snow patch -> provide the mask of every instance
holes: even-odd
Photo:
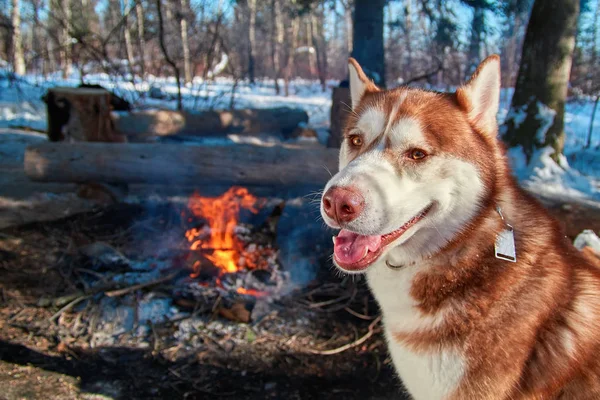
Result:
[[[141,323],[145,323],[149,321],[153,323],[159,323],[171,318],[177,311],[172,305],[172,299],[168,298],[158,298],[154,296],[155,295],[151,293],[145,296],[142,300],[139,301],[137,310],[138,314],[138,319]]]
[[[525,153],[522,146],[517,146],[508,149],[507,154],[508,159],[514,174],[518,177],[525,176],[527,168],[527,161]]]
[[[553,148],[549,147],[545,147],[535,151],[531,158],[528,166],[524,169],[522,157],[518,154],[523,149],[513,150],[509,151],[509,156],[514,164],[513,171],[523,187],[529,190],[542,195],[575,198],[579,199],[590,198],[597,201],[600,200],[600,192],[599,188],[595,186],[591,180],[569,166],[567,159],[562,155],[559,156],[559,163],[555,162],[551,157],[555,152]]]
[[[585,247],[589,247],[593,249],[596,253],[600,254],[600,239],[593,230],[586,229],[577,236],[574,241],[574,245],[578,250],[582,250]]]
[[[525,121],[527,114],[526,109],[526,105],[522,105],[524,106],[513,108],[512,107],[506,116],[507,121],[508,120],[512,120],[514,125],[515,129],[518,129],[523,122]]]
[[[556,111],[552,109],[539,101],[536,103],[537,109],[536,118],[541,124],[536,134],[536,139],[537,143],[541,145],[546,143],[547,132],[554,122],[554,119],[556,115]]]
[[[536,142],[538,145],[542,145],[546,143],[546,137],[548,130],[553,124],[556,111],[547,106],[538,100],[535,104],[536,109],[535,114],[535,119],[539,121],[542,124],[536,133]],[[526,104],[519,107],[510,108],[504,120],[512,120],[515,129],[518,129],[526,119],[528,114],[528,108],[532,104]],[[500,128],[501,137],[505,134],[506,128],[503,124]],[[502,119],[502,113],[499,111],[500,119]]]

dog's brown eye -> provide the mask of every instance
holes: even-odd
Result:
[[[409,155],[411,159],[416,160],[420,160],[426,157],[427,154],[422,150],[418,149],[414,149],[410,151]]]
[[[363,145],[363,138],[357,135],[352,135],[354,136],[350,136],[349,138],[351,145],[355,147],[359,147]]]

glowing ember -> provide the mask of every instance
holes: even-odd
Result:
[[[249,295],[256,297],[261,297],[267,295],[265,294],[267,293],[252,289],[246,289],[242,287],[238,287],[236,291],[240,294]]]
[[[255,205],[257,201],[256,197],[249,193],[247,189],[242,187],[233,187],[218,198],[201,197],[197,192],[189,200],[188,207],[195,216],[205,218],[210,228],[209,232],[194,228],[186,231],[186,238],[191,243],[190,250],[206,250],[205,257],[223,272],[233,273],[240,269],[239,262],[244,252],[243,245],[235,235],[235,229],[238,223],[240,209],[244,208],[256,213]],[[197,277],[201,266],[201,262],[195,262],[194,271],[190,276]]]

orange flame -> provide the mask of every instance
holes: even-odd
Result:
[[[210,230],[208,237],[204,231],[194,228],[187,231],[185,235],[187,239],[191,244],[190,250],[204,249],[208,251],[204,256],[223,272],[235,272],[241,269],[238,265],[243,249],[243,245],[237,238],[234,231],[238,223],[240,208],[244,208],[256,213],[257,211],[254,207],[257,201],[256,197],[249,193],[247,189],[242,187],[233,187],[219,197],[202,197],[197,193],[192,194],[187,206],[195,216],[202,217],[207,220]],[[191,276],[197,276],[201,264],[197,261],[194,265],[194,272]]]

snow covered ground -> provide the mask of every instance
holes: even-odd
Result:
[[[294,80],[290,86],[290,96],[276,95],[274,80],[258,81],[254,86],[241,82],[235,86],[233,80],[226,78],[218,78],[207,83],[198,78],[190,85],[182,88],[183,106],[189,110],[226,109],[233,103],[234,108],[264,108],[288,106],[302,108],[308,113],[311,126],[317,128],[327,128],[329,124],[329,115],[331,104],[331,89],[337,82],[329,81],[325,92],[317,81]],[[76,77],[66,80],[55,77],[46,78],[37,75],[24,77],[14,80],[9,78],[0,71],[0,127],[28,127],[38,130],[44,130],[46,126],[46,117],[45,104],[40,99],[49,87],[60,86],[77,86],[82,82]],[[129,101],[137,108],[153,108],[176,109],[177,88],[174,79],[150,77],[146,82],[136,81],[135,83],[103,74],[86,74],[85,83],[92,84],[99,84]],[[160,88],[167,99],[154,99],[147,95],[151,88]],[[283,89],[283,80],[279,84]]]
[[[518,149],[512,149],[510,153],[516,175],[525,187],[544,196],[572,199],[600,204],[600,110],[596,115],[590,149],[585,149],[593,105],[592,99],[578,99],[567,103],[565,119],[567,136],[564,158],[561,167],[551,159],[547,149],[538,150],[529,166],[524,165],[523,158]],[[256,85],[251,86],[245,82],[234,83],[230,78],[218,78],[207,83],[198,78],[190,85],[182,89],[184,108],[193,110],[229,108],[232,103],[237,108],[262,108],[284,106],[297,107],[306,110],[309,116],[309,125],[324,133],[329,125],[329,116],[331,104],[331,87],[335,86],[337,82],[329,82],[324,92],[318,82],[299,80],[292,81],[290,96],[276,95],[273,80],[258,81]],[[46,78],[40,76],[28,76],[11,79],[0,71],[0,128],[18,127],[43,131],[46,127],[46,109],[41,97],[50,86],[75,86],[82,82],[77,75],[65,81],[57,75]],[[174,79],[151,77],[145,82],[127,80],[121,77],[116,78],[103,74],[94,74],[85,76],[85,83],[96,83],[114,91],[138,108],[175,108],[176,87]],[[501,107],[498,118],[501,123],[507,114],[513,89],[503,89],[501,96]],[[168,98],[160,100],[151,98],[147,95],[150,88],[159,88]]]

